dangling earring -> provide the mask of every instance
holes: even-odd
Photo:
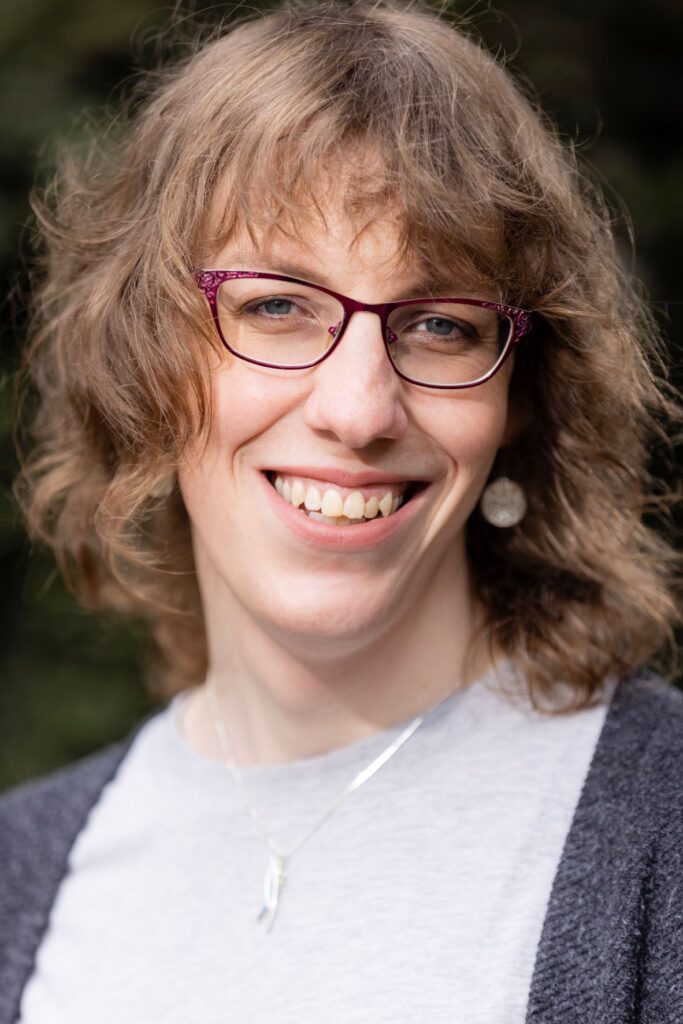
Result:
[[[518,483],[506,477],[499,477],[487,486],[482,493],[480,501],[481,514],[488,523],[496,527],[505,528],[517,525],[523,518],[527,509],[527,503],[524,491]]]

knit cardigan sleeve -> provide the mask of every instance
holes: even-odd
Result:
[[[0,1024],[13,1024],[18,1018],[22,992],[33,970],[38,947],[47,928],[50,912],[62,879],[66,873],[70,851],[107,782],[112,778],[139,728],[128,738],[58,770],[45,777],[19,785],[0,798]]]
[[[683,877],[680,866],[683,847],[683,693],[649,672],[623,679],[616,691],[588,771],[553,884],[534,967],[526,1024],[683,1024]]]
[[[666,724],[659,729],[653,740],[654,753],[658,764],[653,802],[657,805],[659,826],[652,847],[651,871],[643,892],[643,924],[642,943],[643,957],[639,992],[640,1018],[647,1024],[683,1024],[683,712],[668,717]]]

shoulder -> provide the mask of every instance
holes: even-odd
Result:
[[[124,738],[49,774],[16,786],[0,795],[0,875],[4,883],[0,888],[0,907],[14,886],[24,887],[35,877],[45,878],[55,870],[61,874],[71,847],[106,784],[113,778],[149,715]]]
[[[649,822],[643,859],[648,871],[643,871],[638,903],[640,932],[643,944],[643,963],[641,967],[642,1001],[649,1009],[648,1020],[673,1020],[674,1008],[683,1004],[683,832],[683,692],[650,673],[622,681],[615,711],[616,719],[628,720],[632,732],[631,754],[637,767],[633,777],[635,799],[640,822]],[[627,834],[633,844],[635,829]]]
[[[677,772],[679,785],[681,780],[680,773],[683,768],[683,692],[652,671],[644,669],[620,680],[615,690],[603,732],[603,744],[611,744],[626,757],[641,756],[644,764],[650,764],[661,773],[673,772],[672,783]]]
[[[120,762],[129,744],[129,739],[125,739],[62,767],[47,775],[19,784],[0,795],[0,821],[4,826],[14,820],[20,821],[27,817],[36,816],[47,819],[54,815],[61,819],[65,818],[84,796],[93,795],[107,782]]]
[[[21,784],[0,795],[0,862],[5,880],[20,872],[28,870],[34,858],[44,862],[52,855],[58,857],[61,848],[70,846],[102,789],[113,776],[132,742],[132,735],[127,738],[57,770],[48,775]]]
[[[47,926],[50,910],[62,879],[67,871],[69,854],[104,786],[114,775],[130,746],[137,729],[129,737],[41,778],[17,786],[0,796],[0,1018],[14,1020],[20,995],[33,967],[35,952]]]
[[[642,669],[619,680],[615,686],[582,790],[572,830],[576,856],[585,855],[593,863],[593,843],[604,842],[606,860],[613,859],[617,845],[627,858],[637,855],[647,859],[668,848],[672,842],[683,845],[683,802],[681,798],[681,783],[683,779],[683,692],[650,670]]]
[[[683,840],[683,802],[680,795],[683,778],[683,693],[649,670],[641,670],[617,681],[553,882],[535,969],[528,1020],[557,1020],[556,1006],[593,1006],[595,1020],[631,1020],[637,1002],[642,1021],[672,1022],[683,999]]]
[[[632,839],[649,837],[648,845],[655,849],[667,849],[673,844],[683,851],[683,802],[680,797],[683,780],[683,692],[652,671],[644,669],[620,680],[615,689],[596,748],[586,783],[584,797],[593,814],[610,820],[618,807],[622,826],[613,825],[631,833]]]
[[[666,718],[670,715],[680,723],[683,719],[683,691],[649,668],[642,668],[621,679],[615,691],[613,703],[616,706],[625,703],[630,705],[632,709],[647,714],[654,713],[658,715],[664,714]]]

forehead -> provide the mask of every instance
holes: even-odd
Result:
[[[399,273],[417,264],[418,258],[402,249],[400,224],[388,215],[380,215],[363,223],[347,214],[340,202],[293,216],[280,217],[275,223],[258,217],[247,223],[238,223],[230,234],[215,245],[211,255],[217,260],[254,258],[269,263],[276,261],[282,265],[288,264],[293,268],[302,263],[322,266],[342,260],[353,260],[355,265],[380,272]]]
[[[320,152],[300,152],[295,141],[272,148],[269,159],[255,159],[249,169],[225,166],[217,178],[199,225],[199,234],[207,255],[218,255],[235,235],[246,232],[255,248],[292,241],[315,252],[330,239],[357,255],[373,250],[374,260],[428,264],[432,270],[455,264],[472,270],[478,261],[473,255],[486,256],[498,249],[500,224],[482,208],[475,210],[471,198],[441,189],[437,195],[426,179],[408,177],[396,168],[396,155],[369,137],[345,140]]]
[[[370,211],[350,210],[342,191],[339,195],[329,194],[312,207],[272,219],[266,210],[256,210],[252,219],[239,222],[225,236],[215,238],[201,265],[218,269],[236,269],[269,271],[303,279],[359,297],[366,287],[387,289],[387,298],[441,292],[491,292],[491,282],[452,259],[447,261],[440,260],[438,250],[428,253],[417,247],[412,247],[403,217],[387,207]]]

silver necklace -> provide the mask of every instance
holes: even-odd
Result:
[[[206,681],[206,686],[209,710],[222,752],[250,816],[265,839],[271,852],[266,869],[263,888],[263,905],[257,915],[257,923],[265,922],[266,931],[270,932],[274,924],[279,903],[280,892],[287,877],[286,868],[291,857],[331,816],[346,798],[361,786],[387,762],[421,725],[427,712],[415,717],[392,743],[364,769],[359,772],[338,796],[319,819],[294,843],[284,850],[278,844],[249,798],[246,786],[234,758],[218,703],[213,681],[210,675]]]

